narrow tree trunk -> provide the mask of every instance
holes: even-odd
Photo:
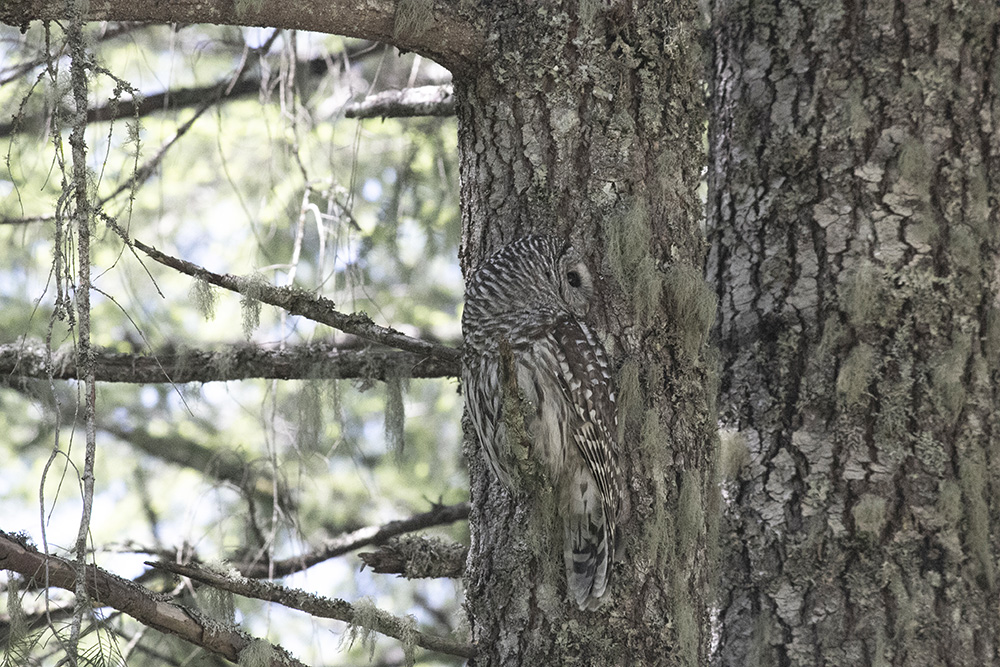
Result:
[[[467,576],[467,605],[478,650],[477,665],[700,665],[707,659],[713,528],[718,511],[714,473],[713,379],[702,357],[706,336],[714,315],[714,297],[701,280],[704,242],[699,230],[700,206],[695,194],[699,178],[703,119],[693,3],[561,3],[483,2],[480,17],[491,36],[483,69],[466,73],[456,83],[462,182],[464,237],[463,267],[467,273],[498,248],[527,233],[549,233],[569,238],[585,253],[597,275],[597,300],[590,320],[605,342],[616,368],[625,470],[631,506],[608,603],[595,612],[580,612],[567,599],[562,554],[562,527],[550,490],[537,488],[515,497],[501,490],[482,460],[474,439],[469,448],[473,505],[471,520],[473,539]]]
[[[716,1],[713,36],[715,41],[709,201],[710,276],[718,285],[723,366],[720,406],[731,433],[724,438],[722,458],[727,473],[718,665],[997,665],[1000,634],[996,557],[1000,524],[1000,423],[1000,319],[996,265],[1000,261],[996,199],[1000,189],[998,10],[993,2],[921,2],[793,3]]]

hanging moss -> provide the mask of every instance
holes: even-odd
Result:
[[[262,295],[261,287],[267,284],[262,274],[255,273],[248,277],[240,277],[239,284],[241,295],[242,325],[245,338],[251,338],[253,333],[259,326],[261,309],[261,301],[259,300]]]
[[[231,592],[222,590],[212,586],[207,586],[196,589],[195,595],[199,609],[211,618],[222,623],[231,624],[235,622],[235,605],[234,596]],[[219,565],[218,570],[224,572],[229,568]]]
[[[197,308],[202,314],[206,320],[212,320],[215,316],[215,309],[217,301],[217,295],[212,285],[205,281],[200,279],[195,281],[190,290],[190,298]]]
[[[399,377],[387,377],[385,383],[386,394],[385,405],[384,431],[388,450],[392,452],[399,460],[402,456],[405,443],[405,415],[403,395],[403,379]]]

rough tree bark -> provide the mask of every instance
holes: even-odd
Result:
[[[996,196],[1000,189],[998,14],[994,3],[875,1],[854,3],[716,2],[713,11],[714,67],[709,208],[710,273],[720,297],[720,337],[723,359],[720,406],[731,432],[721,453],[727,472],[720,643],[715,665],[997,665],[1000,628],[997,588],[998,519],[1000,320],[997,301],[998,223]]]
[[[598,301],[591,322],[604,339],[616,367],[625,471],[629,481],[630,511],[609,603],[597,612],[580,613],[566,600],[559,525],[545,490],[515,498],[502,494],[488,475],[475,448],[470,449],[473,536],[467,594],[478,665],[702,665],[707,661],[718,508],[714,450],[715,361],[706,359],[706,336],[714,317],[714,298],[701,276],[705,248],[697,190],[702,162],[703,107],[695,3],[676,0],[449,2],[442,0],[332,0],[328,2],[243,3],[239,12],[229,0],[136,0],[83,7],[89,20],[140,20],[266,25],[321,30],[387,41],[436,59],[454,72],[462,176],[463,266],[467,271],[504,243],[529,232],[550,232],[571,238],[590,260],[597,274]],[[65,17],[65,0],[4,0],[0,20],[15,24]]]
[[[513,498],[501,490],[474,447],[470,447],[473,539],[467,573],[467,605],[478,650],[476,665],[705,665],[709,647],[708,615],[717,497],[714,474],[714,380],[703,357],[706,337],[714,316],[714,298],[701,278],[704,241],[698,226],[702,208],[695,195],[700,174],[703,123],[700,56],[695,46],[696,12],[692,2],[656,2],[481,3],[476,15],[489,38],[480,65],[456,79],[464,236],[463,267],[467,273],[497,248],[529,232],[553,233],[573,240],[597,270],[598,302],[590,318],[604,339],[617,368],[626,477],[630,483],[631,517],[626,525],[623,555],[611,588],[611,601],[595,612],[579,612],[566,600],[561,528],[550,492],[540,489]]]

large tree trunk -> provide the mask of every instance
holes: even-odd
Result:
[[[463,267],[467,273],[493,251],[523,234],[545,232],[571,238],[597,272],[597,302],[590,319],[605,341],[617,371],[625,469],[631,508],[608,602],[599,611],[579,612],[567,599],[562,554],[562,529],[549,490],[535,489],[514,497],[499,488],[474,445],[469,448],[473,505],[467,595],[479,665],[704,665],[709,647],[710,575],[718,505],[715,479],[711,372],[703,360],[704,343],[714,315],[714,297],[701,278],[704,245],[697,197],[703,122],[694,8],[690,2],[648,3],[481,3],[479,16],[491,35],[482,66],[456,80],[464,222]]]
[[[720,296],[720,337],[723,359],[720,407],[732,433],[724,439],[723,457],[728,473],[718,665],[997,665],[1000,622],[997,585],[998,515],[1000,320],[997,302],[998,218],[995,198],[1000,189],[998,14],[995,2],[914,2],[801,3],[719,1],[714,8],[714,67],[709,208],[710,272]]]

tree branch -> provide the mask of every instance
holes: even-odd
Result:
[[[453,116],[455,107],[452,84],[442,84],[386,91],[369,96],[360,102],[348,104],[345,108],[345,118],[356,118],[436,116]]]
[[[259,94],[263,80],[259,72],[255,73],[248,72],[235,79],[230,75],[206,86],[172,89],[146,95],[139,99],[123,100],[88,109],[87,123],[139,118],[149,115],[191,107],[199,107],[207,100],[230,101]],[[296,67],[318,77],[324,74],[334,65],[340,64],[345,59],[352,63],[367,54],[373,53],[372,42],[363,42],[357,47],[344,52],[343,57],[339,54],[325,55],[297,63]],[[28,118],[22,121],[0,124],[0,139],[32,127],[38,127],[42,121]],[[43,63],[31,62],[26,66],[33,67]]]
[[[484,37],[455,8],[457,4],[443,0],[431,0],[428,13],[412,21],[408,11],[399,12],[402,3],[395,0],[334,0],[316,3],[311,0],[289,0],[265,3],[244,2],[235,4],[230,0],[130,0],[87,4],[82,17],[88,21],[138,21],[160,23],[204,23],[301,29],[375,40],[426,56],[455,71],[467,70],[476,62],[484,43]],[[32,20],[58,20],[67,18],[65,0],[5,0],[0,5],[0,22],[23,28]]]
[[[362,609],[341,599],[331,599],[271,582],[249,579],[234,572],[224,574],[196,565],[183,565],[165,561],[155,562],[146,561],[147,565],[193,579],[221,590],[225,590],[245,597],[273,602],[305,612],[315,617],[331,618],[362,627],[406,642],[410,642],[429,650],[470,659],[475,655],[475,648],[463,642],[416,631],[409,622],[367,605]]]
[[[344,534],[326,541],[322,546],[310,553],[277,561],[236,565],[242,575],[253,578],[280,577],[306,569],[318,563],[368,545],[381,543],[392,537],[434,526],[446,524],[469,518],[469,502],[463,502],[454,505],[446,506],[437,505],[430,511],[401,520],[393,521],[380,526],[367,527]]]
[[[168,350],[147,354],[120,353],[104,348],[93,348],[97,381],[144,384],[226,381],[249,379],[351,379],[358,378],[384,380],[391,377],[426,378],[457,377],[460,373],[460,361],[425,356],[403,351],[376,349],[343,350],[326,343],[316,343],[272,349],[249,345],[232,345],[216,351],[198,350]],[[40,379],[49,379],[43,344],[27,343],[0,345],[0,376]],[[58,380],[79,379],[75,350],[66,347],[52,354],[52,378]]]
[[[416,535],[410,535],[392,539],[373,552],[363,552],[358,554],[359,558],[376,573],[398,574],[408,579],[449,577],[453,578],[462,577],[469,548],[461,543],[445,541],[439,538]]]
[[[217,274],[195,264],[165,254],[132,238],[126,241],[160,263],[191,276],[262,302],[284,309],[294,315],[299,315],[334,328],[390,347],[457,363],[462,356],[459,349],[416,339],[389,328],[376,325],[365,313],[345,314],[336,310],[332,301],[320,296],[315,296],[303,290],[289,287],[277,287],[230,274]]]
[[[233,626],[209,619],[198,612],[176,604],[145,588],[93,565],[86,565],[85,583],[89,595],[95,605],[112,607],[131,616],[148,627],[177,636],[197,646],[235,662],[246,647],[259,641]],[[28,579],[27,586],[54,587],[74,591],[76,587],[76,574],[72,563],[59,557],[42,554],[17,536],[0,531],[0,568],[18,573]],[[274,656],[271,665],[303,665],[280,647],[272,645]]]

